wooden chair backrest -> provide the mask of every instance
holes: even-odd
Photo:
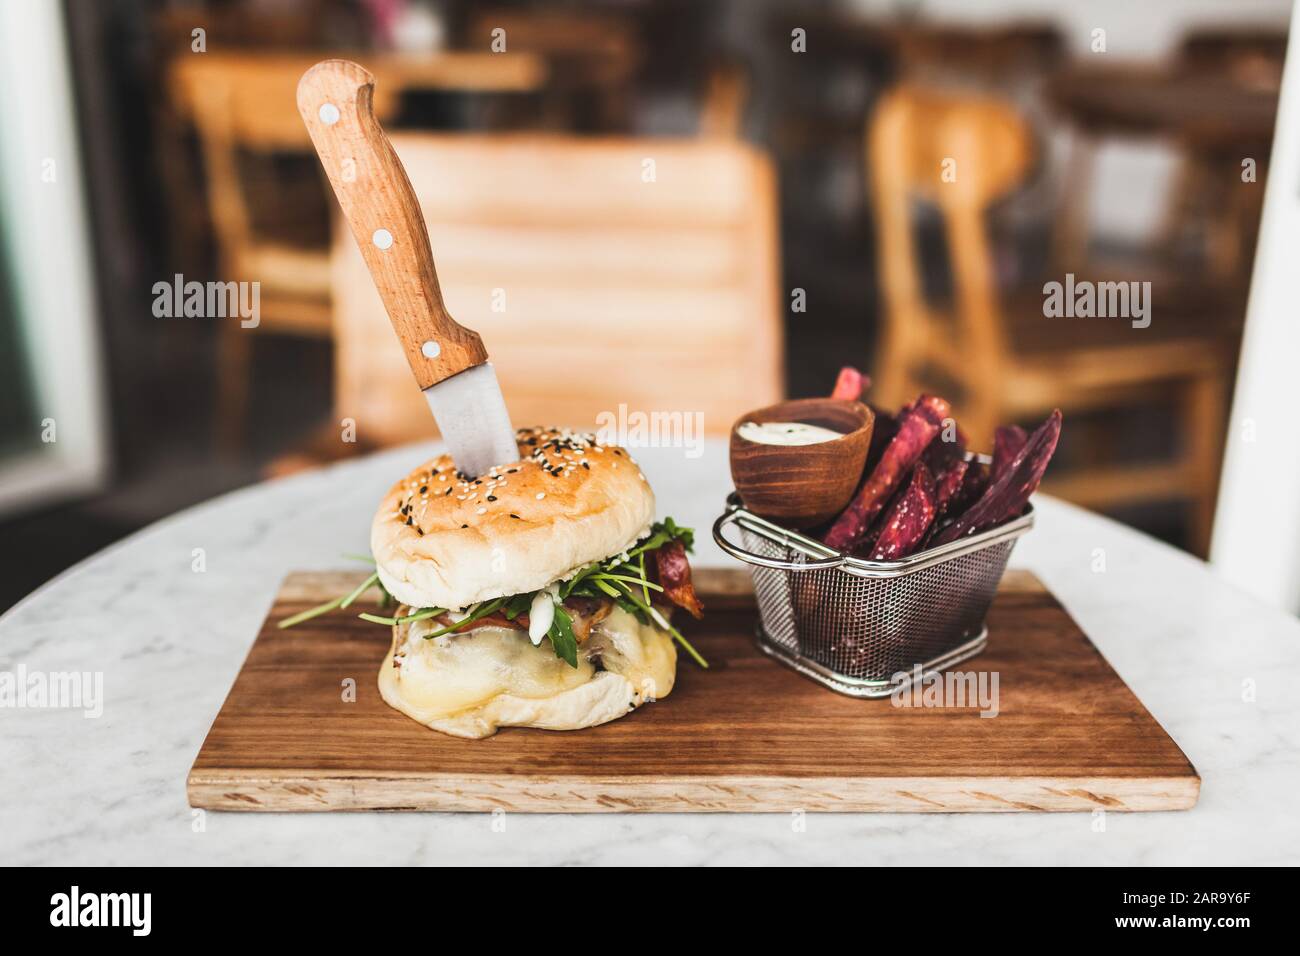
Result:
[[[239,147],[257,151],[311,151],[312,146],[296,107],[296,90],[299,79],[319,58],[310,54],[211,54],[178,57],[170,70],[171,101],[196,124],[200,134],[217,131]],[[393,113],[401,90],[390,83],[376,85],[374,109],[381,121]]]
[[[444,298],[457,320],[483,335],[516,424],[549,423],[591,428],[602,412],[702,412],[705,431],[726,433],[738,415],[779,398],[783,391],[775,184],[770,161],[744,143],[525,136],[405,134],[392,137],[425,214]],[[430,436],[434,427],[352,238],[341,224],[335,229],[334,266],[337,408],[340,417],[353,417],[371,440],[388,443]]]
[[[239,173],[239,153],[312,152],[312,145],[296,107],[296,87],[303,73],[316,61],[312,54],[203,54],[177,57],[169,72],[170,100],[177,112],[194,123],[202,153],[208,202],[220,251],[228,266],[232,268],[255,237],[248,200]],[[376,88],[374,110],[381,121],[395,111],[401,89],[392,84]]]
[[[884,96],[868,125],[867,170],[874,205],[884,300],[884,343],[876,379],[881,401],[895,406],[914,398],[923,366],[934,366],[971,389],[995,380],[1006,358],[1006,336],[999,307],[994,264],[986,221],[988,207],[1025,180],[1036,152],[1030,128],[1009,103],[986,97],[901,87]],[[917,197],[934,205],[942,217],[953,279],[954,311],[952,324],[945,327],[923,296],[922,277],[913,226],[913,204]]]

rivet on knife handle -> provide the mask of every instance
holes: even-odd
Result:
[[[421,390],[488,360],[479,334],[458,324],[448,312],[442,299],[425,224],[409,179],[372,111],[374,77],[364,68],[349,61],[336,59],[319,62],[304,74],[297,89],[298,108],[355,239],[363,255]]]

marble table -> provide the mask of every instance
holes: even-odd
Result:
[[[340,554],[365,550],[370,517],[383,491],[431,449],[412,446],[231,493],[157,523],[65,572],[0,618],[0,672],[98,671],[103,673],[103,715],[56,709],[0,709],[0,864],[190,864],[659,863],[702,864],[863,863],[1284,864],[1300,858],[1300,816],[1293,811],[1300,770],[1300,622],[1233,589],[1199,561],[1123,527],[1060,502],[1039,497],[1037,526],[1020,544],[1011,562],[1042,576],[1204,777],[1199,805],[1189,813],[1075,814],[829,815],[547,815],[417,814],[265,814],[192,811],[185,800],[185,775],[283,577],[290,570],[348,566]],[[701,530],[698,565],[728,564],[706,533],[728,489],[725,447],[712,442],[694,459],[680,449],[644,449],[636,453],[659,496],[659,510]]]

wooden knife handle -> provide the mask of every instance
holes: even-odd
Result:
[[[297,89],[297,102],[300,113],[421,389],[488,360],[480,335],[458,324],[449,314],[442,299],[425,223],[409,179],[372,110],[374,78],[367,70],[349,60],[333,59],[317,63],[302,76]]]

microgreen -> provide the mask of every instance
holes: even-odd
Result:
[[[663,593],[664,587],[648,578],[646,555],[674,540],[680,541],[687,552],[693,551],[694,530],[679,526],[669,517],[652,525],[650,534],[623,554],[587,565],[559,584],[554,618],[547,635],[557,656],[576,669],[578,646],[570,614],[562,603],[570,597],[609,598],[644,624],[653,622],[667,630],[701,667],[708,668],[708,663],[683,636],[651,603],[651,592]],[[455,632],[500,610],[510,622],[529,611],[537,591],[494,599],[474,605],[462,619],[424,635],[425,640]],[[285,619],[278,627],[286,628],[336,609],[348,609],[368,588],[377,587],[380,592],[380,607],[387,608],[397,603],[380,580],[377,570],[349,593]],[[394,626],[440,617],[448,612],[446,608],[418,608],[403,616],[386,616],[365,612],[357,616],[371,623]],[[373,558],[356,555],[344,556],[373,565]]]
[[[462,619],[431,633],[423,635],[426,640],[442,636],[460,629],[473,622],[489,616],[503,606],[506,602],[506,598],[499,598],[491,601],[481,603],[472,607],[467,615]]]

